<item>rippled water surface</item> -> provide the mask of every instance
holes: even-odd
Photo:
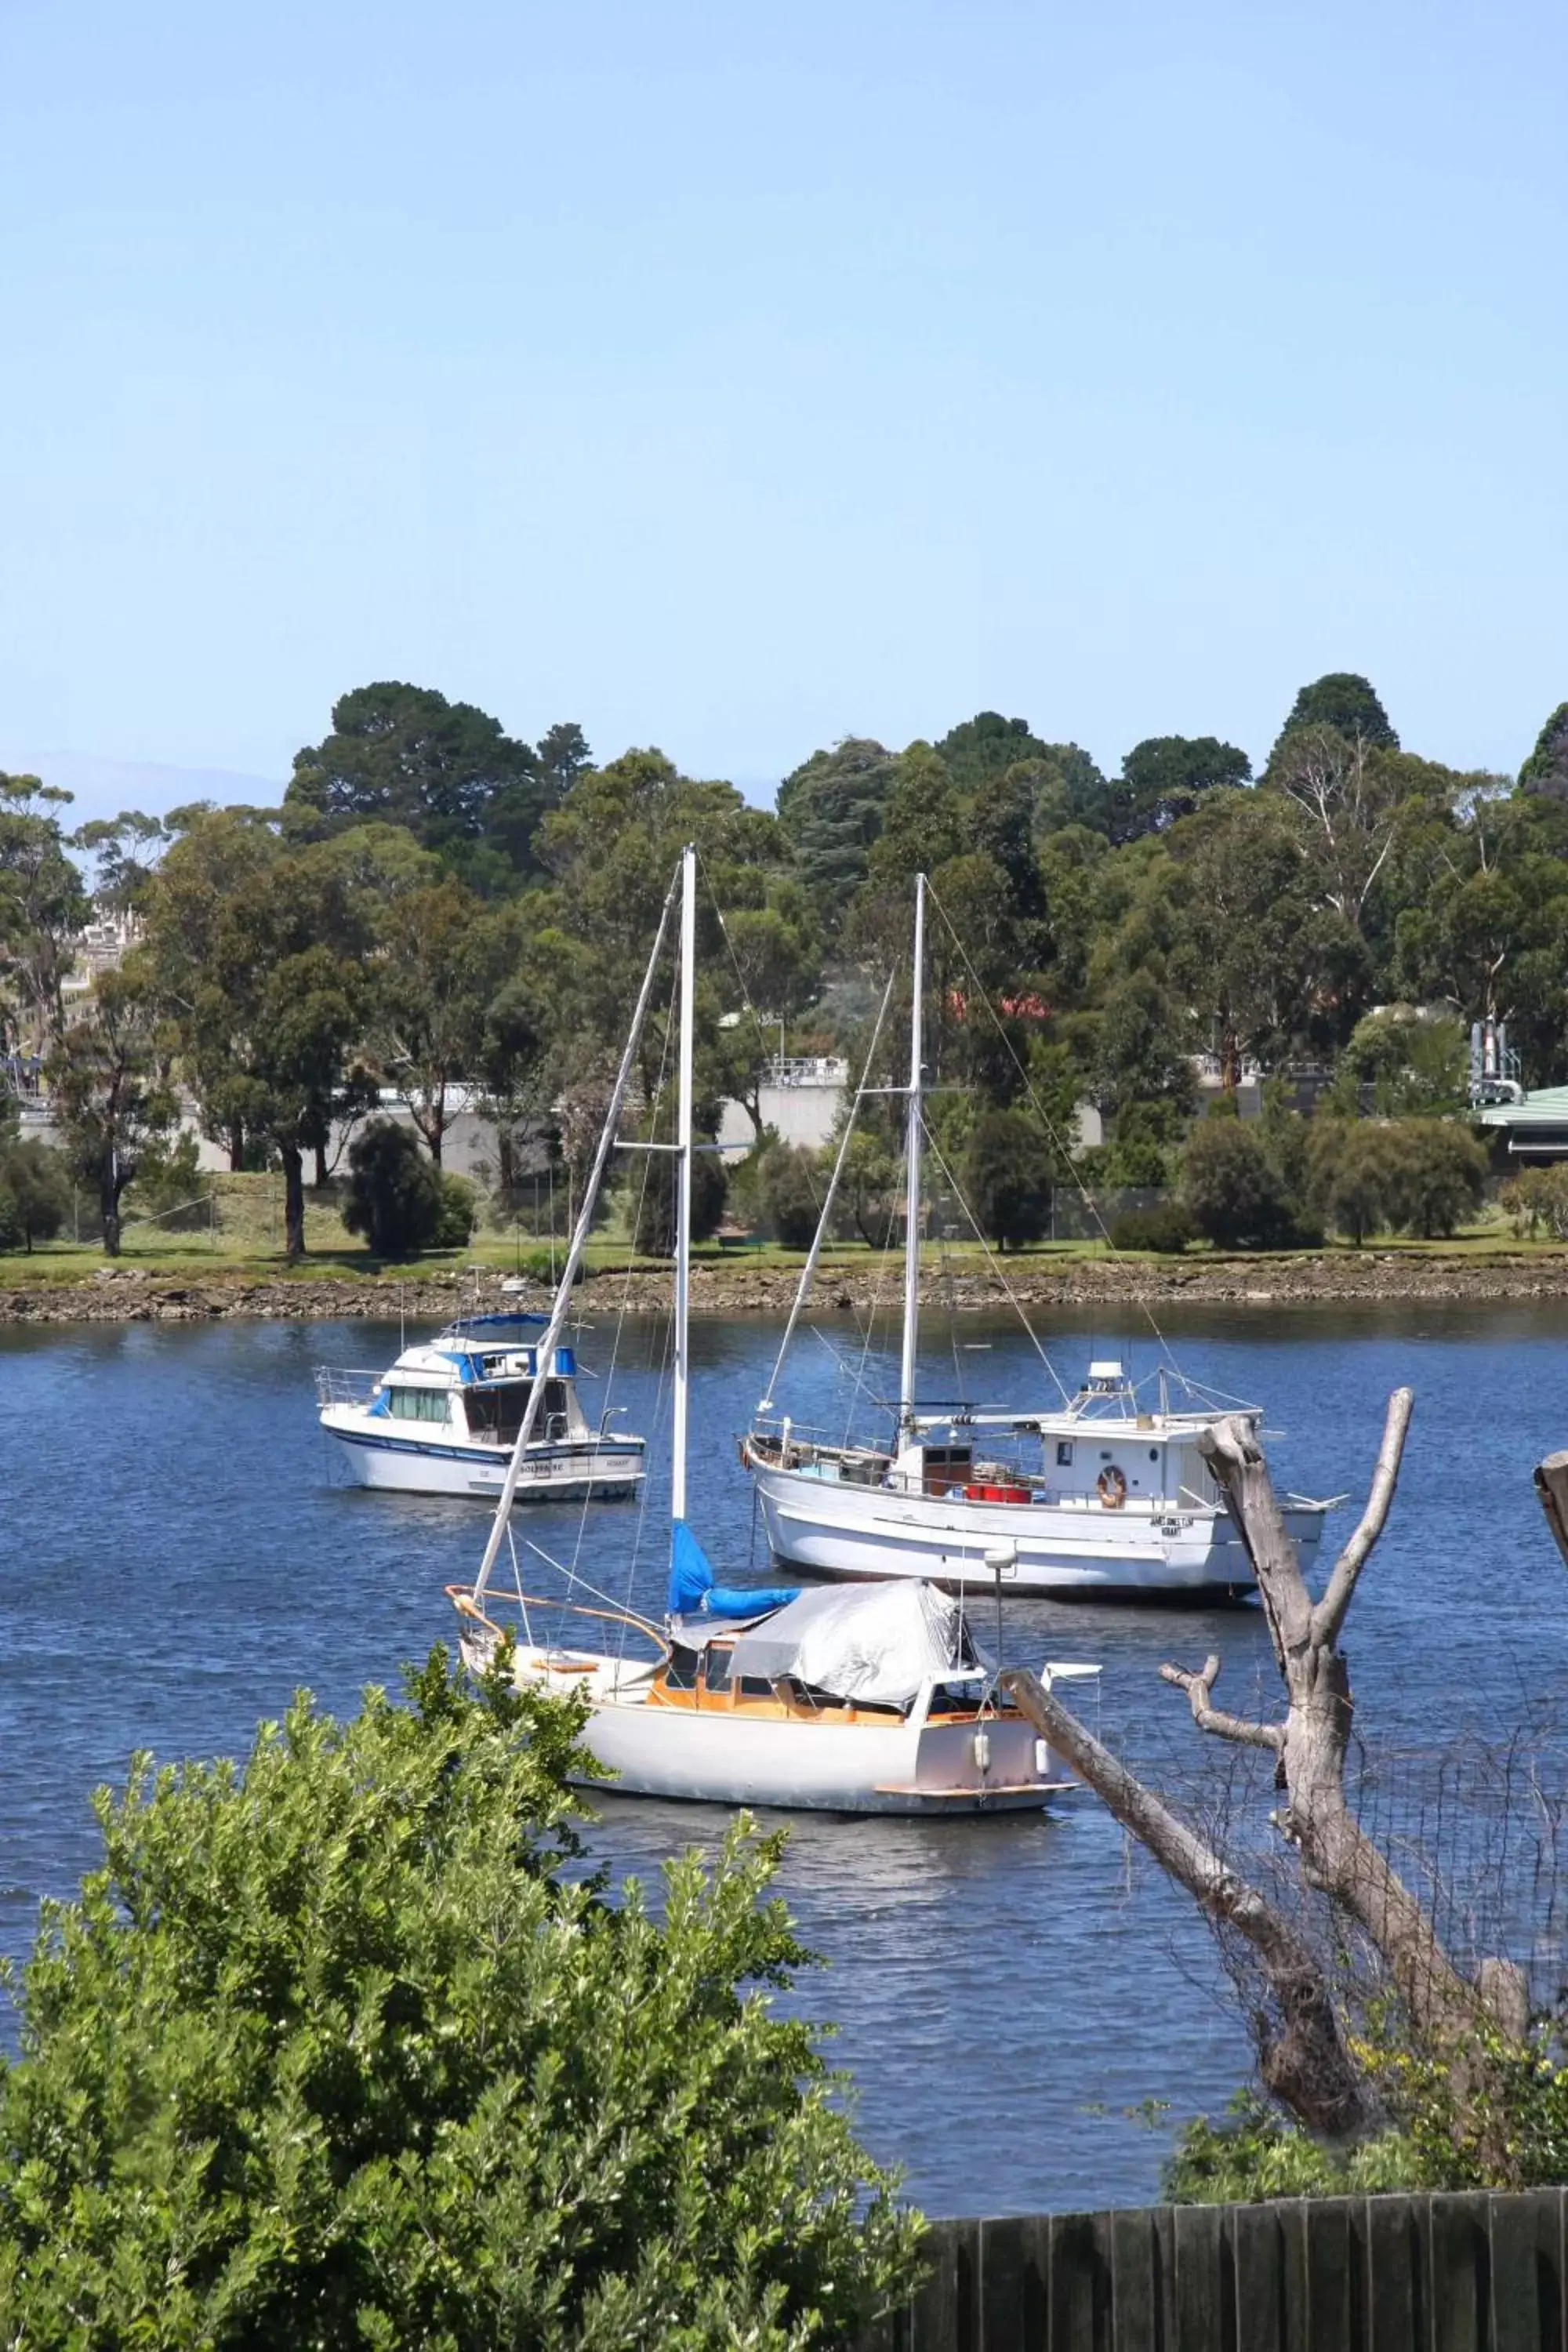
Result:
[[[313,1422],[314,1362],[381,1366],[397,1351],[396,1327],[228,1325],[204,1329],[142,1325],[0,1330],[7,1487],[0,1521],[0,1945],[26,1951],[42,1893],[68,1894],[96,1854],[87,1796],[143,1747],[164,1758],[237,1751],[302,1683],[338,1710],[449,1632],[442,1585],[473,1570],[485,1527],[474,1507],[367,1496],[341,1485]],[[1115,1826],[1087,1800],[1051,1819],[794,1823],[782,1884],[805,1935],[828,1965],[803,1979],[797,2001],[840,2028],[836,2054],[856,2079],[862,2133],[930,2210],[952,2213],[1106,2204],[1150,2197],[1172,2122],[1224,2103],[1249,2063],[1207,1937],[1187,1904],[1129,1855]],[[1349,1639],[1363,1727],[1410,1745],[1436,1742],[1458,1716],[1500,1727],[1563,1685],[1568,1587],[1529,1486],[1531,1464],[1568,1440],[1568,1357],[1562,1308],[1211,1313],[1175,1324],[1172,1339],[1184,1370],[1268,1407],[1270,1455],[1282,1482],[1318,1493],[1363,1492],[1388,1389],[1405,1380],[1417,1389],[1416,1416],[1394,1521],[1358,1595]],[[1192,1614],[1010,1603],[1005,1641],[1014,1661],[1072,1655],[1102,1663],[1104,1733],[1135,1756],[1194,1762],[1184,1703],[1155,1679],[1159,1661],[1223,1651],[1232,1703],[1246,1703],[1266,1661],[1256,1612]],[[767,1380],[777,1328],[739,1320],[694,1326],[692,1517],[721,1569],[742,1572],[753,1554],[751,1501],[732,1443]],[[580,1563],[607,1591],[658,1607],[664,1545],[662,1475],[653,1477],[647,1507],[520,1513],[520,1534]],[[930,1384],[984,1402],[1039,1401],[1039,1370],[1021,1337],[972,1323],[951,1336],[932,1318]],[[647,1874],[674,1847],[717,1833],[709,1811],[607,1799],[595,1841],[613,1864]],[[613,1391],[632,1425],[657,1434],[664,1417],[663,1327],[627,1326]],[[847,1376],[827,1346],[803,1334],[788,1392],[800,1419],[842,1425]],[[1069,1376],[1125,1336],[1083,1326],[1055,1334],[1052,1351]],[[584,1360],[608,1369],[608,1322],[581,1337]],[[1148,2099],[1171,2103],[1153,2128],[1126,2112]]]

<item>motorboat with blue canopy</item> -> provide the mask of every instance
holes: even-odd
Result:
[[[390,1369],[379,1373],[322,1366],[317,1371],[318,1419],[353,1482],[374,1489],[496,1500],[506,1482],[511,1453],[536,1390],[540,1402],[512,1499],[565,1502],[626,1498],[635,1495],[645,1474],[645,1439],[612,1427],[616,1408],[591,1423],[578,1396],[580,1368],[572,1345],[538,1343],[551,1318],[542,1312],[520,1311],[468,1315],[401,1352]]]

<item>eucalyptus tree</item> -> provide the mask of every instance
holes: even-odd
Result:
[[[7,982],[29,1026],[39,1035],[58,1040],[64,1027],[61,985],[71,963],[71,940],[86,921],[89,908],[81,874],[69,856],[60,817],[73,798],[66,790],[42,783],[37,776],[0,774],[0,979]]]
[[[135,1178],[148,1149],[174,1125],[177,1106],[161,1045],[156,1001],[146,973],[133,960],[125,969],[102,972],[79,1012],[57,1039],[47,1063],[54,1120],[63,1136],[65,1156],[73,1173],[97,1193],[105,1254],[117,1257],[121,1247],[121,1197]]]
[[[580,1093],[585,1077],[618,1046],[680,850],[689,841],[700,852],[701,884],[699,907],[698,1079],[704,1125],[711,1122],[720,1095],[732,1090],[735,1055],[756,1052],[755,1030],[721,1031],[721,1018],[752,1001],[745,970],[726,942],[724,926],[738,910],[762,911],[788,867],[784,838],[775,816],[748,805],[731,782],[686,777],[658,750],[639,748],[582,775],[540,829],[540,852],[552,886],[537,905],[537,919],[564,942],[559,982],[550,995],[551,1058],[563,1086]],[[668,1036],[668,1010],[645,1026],[640,1074],[645,1101],[654,1094]],[[779,900],[781,918],[788,925],[787,900]]]
[[[386,898],[420,878],[408,837],[389,828],[380,866],[367,860],[367,839],[289,845],[267,813],[226,810],[198,817],[169,852],[146,899],[143,963],[170,1026],[180,1070],[197,1096],[207,1131],[228,1137],[232,1160],[242,1161],[247,1139],[276,1153],[285,1180],[285,1246],[291,1257],[304,1248],[303,1154],[324,1145],[332,1122],[372,1100],[374,1090],[362,1053],[373,989],[370,958]]]
[[[376,950],[367,1032],[377,1066],[402,1096],[435,1163],[440,1165],[455,1083],[481,1080],[493,1003],[506,982],[511,927],[451,876],[392,897],[376,926]]]

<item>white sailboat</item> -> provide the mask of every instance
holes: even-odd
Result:
[[[1137,1391],[1118,1360],[1094,1361],[1078,1393],[1014,1410],[921,1407],[918,1389],[923,1069],[922,1013],[926,877],[916,880],[910,1071],[906,1097],[906,1189],[902,1346],[897,1419],[890,1444],[827,1444],[777,1412],[773,1394],[810,1286],[854,1119],[850,1120],[770,1386],[741,1449],[753,1477],[771,1549],[779,1561],[835,1578],[931,1579],[962,1590],[989,1583],[996,1559],[1007,1591],[1022,1596],[1163,1601],[1226,1599],[1255,1589],[1245,1549],[1198,1444],[1205,1430],[1227,1413],[1260,1428],[1260,1407],[1211,1402],[1184,1382],[1188,1402],[1173,1409],[1170,1373],[1160,1373],[1153,1401]],[[1301,1553],[1315,1549],[1330,1503],[1293,1495],[1285,1498],[1286,1523]]]
[[[1025,1718],[1003,1698],[960,1604],[923,1582],[895,1591],[754,1591],[720,1589],[687,1519],[695,858],[688,848],[664,911],[553,1310],[539,1349],[545,1359],[557,1341],[610,1152],[677,887],[681,905],[669,1615],[661,1627],[632,1611],[567,1597],[565,1606],[585,1623],[614,1628],[614,1639],[569,1643],[536,1633],[562,1603],[523,1591],[516,1568],[510,1593],[493,1580],[539,1398],[529,1399],[475,1585],[447,1588],[460,1619],[462,1656],[475,1672],[489,1665],[509,1630],[519,1685],[585,1692],[590,1708],[583,1742],[626,1794],[858,1813],[944,1814],[1038,1808],[1070,1782]],[[1096,1675],[1095,1667],[1046,1667],[1047,1675]]]

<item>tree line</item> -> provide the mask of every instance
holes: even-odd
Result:
[[[933,1140],[998,1240],[1030,1238],[1055,1182],[1182,1190],[1194,1229],[1244,1241],[1331,1223],[1355,1238],[1382,1223],[1432,1223],[1400,1172],[1414,1152],[1448,1153],[1447,1200],[1473,1189],[1474,1155],[1432,1142],[1433,1121],[1464,1106],[1466,1025],[1476,1017],[1507,1020],[1534,1084],[1568,1075],[1568,703],[1552,713],[1518,778],[1464,771],[1405,750],[1369,681],[1336,673],[1302,688],[1258,775],[1247,752],[1214,737],[1146,739],[1108,776],[1084,750],[991,712],[899,751],[857,736],[815,752],[783,780],[771,812],[645,748],[597,764],[580,725],[563,721],[529,745],[481,710],[410,684],[372,684],[341,698],[323,740],[301,751],[279,808],[192,806],[156,819],[135,812],[68,832],[68,796],[34,778],[0,778],[0,1013],[12,1069],[37,1050],[78,1179],[99,1195],[107,1246],[117,1247],[122,1193],[166,1139],[182,1093],[234,1165],[281,1169],[289,1251],[302,1249],[306,1171],[324,1178],[328,1138],[395,1087],[437,1168],[455,1101],[476,1099],[498,1128],[497,1190],[513,1186],[521,1141],[543,1130],[568,1165],[590,1149],[642,961],[679,845],[694,839],[704,863],[698,1082],[710,1133],[725,1097],[743,1103],[763,1144],[761,1089],[776,1048],[863,1055],[881,975],[907,949],[913,875],[932,879],[930,1022]],[[1261,1211],[1206,1205],[1213,1187],[1193,1163],[1195,1056],[1209,1055],[1227,1097],[1248,1070],[1317,1069],[1345,1141],[1369,1108],[1406,1132],[1354,1142],[1355,1181],[1311,1173],[1302,1137],[1286,1129],[1200,1148],[1265,1199]],[[135,949],[85,996],[65,985],[90,894],[136,919]],[[874,1118],[848,1171],[846,1218],[868,1239],[888,1223],[894,1133]],[[783,1232],[818,1172],[759,1150],[740,1193]],[[668,1028],[651,1023],[641,1094],[653,1117]],[[1074,1115],[1086,1099],[1100,1109],[1105,1141],[1081,1150]]]

